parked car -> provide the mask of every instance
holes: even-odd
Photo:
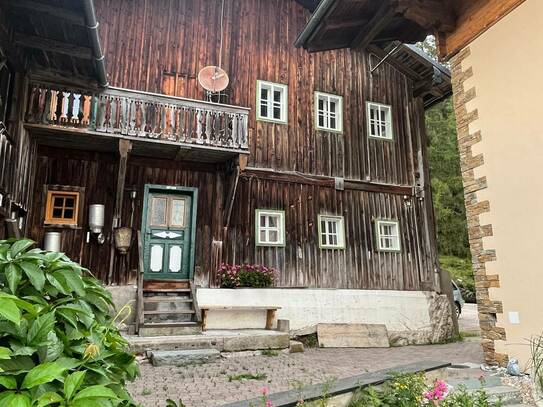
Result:
[[[457,284],[453,281],[452,282],[453,290],[453,294],[457,317],[458,317],[462,314],[462,309],[465,303],[464,299],[463,299],[461,291]]]

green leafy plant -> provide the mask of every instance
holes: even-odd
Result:
[[[115,319],[110,316],[112,304],[111,296],[89,272],[63,254],[32,249],[34,242],[27,240],[0,241],[0,405],[8,407],[91,407],[126,407],[135,405],[125,388],[125,382],[137,377],[139,371],[134,355],[128,352],[128,344],[114,326]]]
[[[166,407],[186,407],[186,405],[180,400],[177,402],[171,399],[167,399],[166,402]]]
[[[267,377],[267,375],[262,373],[258,373],[254,374],[250,373],[241,373],[243,374],[233,375],[228,377],[229,382],[236,381],[256,380],[257,381],[265,380]]]
[[[387,407],[391,406],[400,407],[419,407],[427,405],[431,405],[443,407],[501,407],[503,402],[499,401],[491,402],[485,390],[482,388],[474,392],[470,392],[464,387],[460,386],[456,389],[451,390],[447,384],[442,380],[436,380],[431,388],[425,384],[425,377],[423,373],[413,374],[395,375],[380,386],[371,386],[360,389],[356,392],[348,407]]]

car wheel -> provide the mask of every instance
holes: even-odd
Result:
[[[455,309],[457,318],[460,317],[462,310],[462,308],[460,304],[461,303],[455,302]]]

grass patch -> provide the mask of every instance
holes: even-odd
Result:
[[[152,394],[151,390],[147,389],[143,389],[142,393],[141,391],[141,396],[147,396]]]
[[[241,374],[228,376],[228,378],[229,382],[238,381],[254,380],[259,381],[267,379],[267,375],[263,373],[258,373],[254,374],[250,373],[243,373]]]
[[[279,352],[275,350],[270,349],[266,349],[261,351],[261,355],[271,357],[275,357],[279,355]]]
[[[480,337],[480,334],[477,332],[461,331],[460,334],[460,338],[462,339],[476,337]]]
[[[317,348],[318,346],[318,340],[317,335],[318,334],[314,333],[313,334],[305,335],[294,338],[297,341],[301,342],[304,346],[306,348]]]
[[[475,292],[475,284],[471,261],[470,259],[466,259],[453,256],[440,256],[439,260],[442,269],[446,270],[450,273],[451,277],[458,285],[462,293],[464,300],[469,303],[476,303]]]

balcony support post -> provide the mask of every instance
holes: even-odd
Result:
[[[111,284],[113,275],[115,252],[115,246],[113,238],[113,232],[116,228],[121,227],[121,221],[122,207],[124,195],[124,190],[127,166],[128,156],[132,148],[132,142],[125,139],[119,139],[119,161],[116,191],[115,205],[111,233],[112,231],[110,258],[110,265],[108,275],[108,283]]]

